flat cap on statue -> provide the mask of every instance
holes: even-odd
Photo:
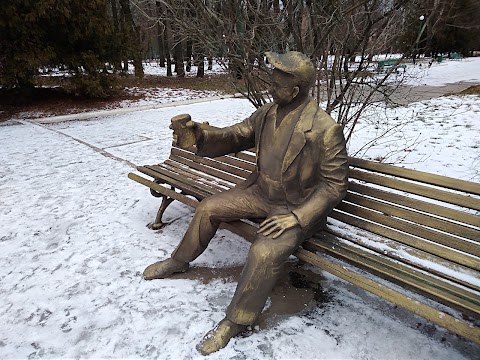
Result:
[[[272,52],[266,52],[265,54],[270,64],[274,66],[277,69],[295,76],[301,80],[305,82],[310,83],[314,80],[315,76],[315,68],[309,57],[304,54],[300,52],[294,51],[290,51],[283,54]]]

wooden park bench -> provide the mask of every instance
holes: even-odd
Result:
[[[348,194],[329,216],[327,228],[302,244],[294,255],[302,261],[313,265],[414,313],[473,342],[480,343],[480,184],[350,157],[350,176]],[[248,151],[212,159],[201,157],[178,147],[173,143],[169,159],[160,164],[137,166],[138,171],[148,178],[135,173],[128,174],[129,178],[149,187],[152,194],[163,199],[155,221],[149,227],[156,228],[163,226],[162,215],[173,199],[195,208],[204,197],[226,190],[244,180],[255,166],[255,153]],[[247,220],[223,224],[223,227],[252,241],[256,231],[255,224]]]
[[[385,71],[392,67],[395,67],[395,70],[397,73],[399,68],[402,68],[405,73],[406,69],[406,65],[398,62],[398,60],[394,59],[389,59],[387,60],[382,60],[378,61],[377,66],[377,72],[380,72]]]

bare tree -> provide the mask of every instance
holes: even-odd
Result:
[[[125,53],[127,57],[125,60],[124,66],[128,69],[128,54],[133,58],[133,63],[135,70],[135,75],[139,77],[143,78],[144,74],[142,61],[143,59],[143,43],[142,41],[140,27],[136,25],[133,18],[129,0],[119,0],[122,17],[122,29],[124,40],[125,38],[124,46],[129,47],[129,51]]]
[[[445,9],[446,0],[428,0],[428,12],[419,9],[422,0],[331,0],[325,1],[301,0],[156,0],[163,9],[157,21],[163,24],[169,24],[175,39],[175,45],[186,44],[191,45],[193,56],[203,61],[204,55],[212,56],[230,72],[233,85],[258,108],[270,100],[268,93],[270,65],[265,63],[264,52],[270,50],[280,52],[296,50],[307,53],[317,65],[317,82],[311,93],[322,105],[345,129],[346,136],[349,140],[363,113],[370,107],[387,104],[394,105],[393,95],[406,80],[404,71],[400,70],[406,60],[416,53],[424,40],[427,28],[431,31],[435,20],[433,14],[441,14]],[[379,61],[401,48],[403,55],[397,56],[385,67],[379,66]],[[405,29],[413,34],[406,40],[399,29]],[[424,14],[427,20],[419,23],[418,16]],[[180,58],[179,49],[176,58]]]

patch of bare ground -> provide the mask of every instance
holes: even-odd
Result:
[[[35,79],[35,88],[20,92],[16,89],[0,89],[0,122],[19,117],[26,117],[30,118],[71,114],[99,110],[119,108],[121,102],[127,100],[135,101],[144,98],[147,90],[160,88],[187,89],[201,91],[214,91],[224,94],[235,94],[235,89],[228,75],[213,75],[202,78],[190,77],[179,78],[156,75],[147,75],[142,79],[129,75],[124,76],[117,76],[115,80],[118,90],[107,98],[98,99],[81,96],[77,96],[69,91],[69,82],[67,77],[40,76]],[[134,88],[134,92],[127,90]]]
[[[461,95],[480,95],[480,85],[474,85],[464,90],[459,93]]]
[[[327,306],[333,296],[322,288],[320,282],[324,280],[323,276],[303,267],[299,262],[287,262],[277,283],[273,289],[270,298],[271,302],[269,307],[260,315],[256,323],[261,328],[268,328],[273,326],[284,319],[296,314],[299,315],[305,314],[317,307],[322,307]],[[229,279],[236,282],[239,280],[242,269],[242,265],[235,267],[216,268],[196,267],[191,267],[187,272],[173,275],[172,279],[185,279],[198,280],[206,284],[217,279]]]

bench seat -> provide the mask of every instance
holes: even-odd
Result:
[[[301,261],[314,265],[468,339],[480,344],[480,184],[450,178],[354,158],[350,158],[350,178],[347,196],[329,215],[327,228],[303,243],[295,254]],[[153,195],[164,198],[153,227],[163,227],[161,218],[170,201],[177,200],[194,207],[205,197],[228,189],[243,181],[255,167],[255,152],[248,151],[212,159],[198,156],[191,151],[178,148],[173,144],[169,159],[160,164],[137,167],[139,173],[129,173],[130,178],[150,188]],[[221,226],[252,241],[257,230],[253,221],[235,221]]]

